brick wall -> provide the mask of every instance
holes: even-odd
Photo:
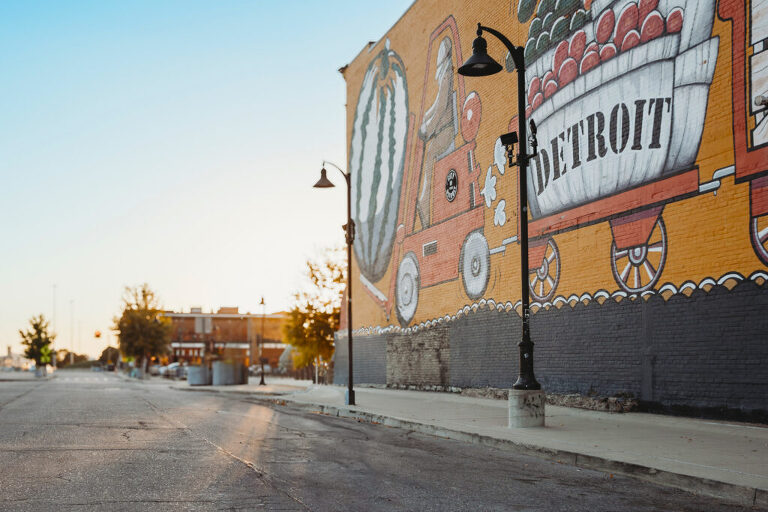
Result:
[[[353,384],[386,384],[387,341],[385,336],[381,336],[353,336],[353,352],[354,356],[353,367],[354,376]],[[334,383],[346,385],[348,381],[348,344],[346,336],[337,334],[335,338],[334,367]]]
[[[550,391],[607,394],[629,393],[645,402],[766,411],[765,367],[768,338],[765,319],[768,271],[768,141],[763,138],[751,91],[766,78],[756,64],[768,34],[750,34],[752,13],[766,7],[768,0],[687,0],[641,4],[636,17],[626,0],[522,1],[417,0],[381,39],[366,46],[342,71],[347,84],[347,139],[355,225],[357,229],[352,274],[356,287],[353,325],[361,347],[358,381],[403,386],[509,387],[516,379],[518,333],[520,329],[520,272],[518,167],[510,167],[498,136],[517,129],[519,115],[537,122],[539,154],[529,164],[527,193],[532,320],[538,378]],[[526,112],[516,111],[517,74],[513,65],[491,77],[463,77],[456,71],[470,56],[478,22],[495,28],[526,49]],[[487,32],[488,54],[503,63],[507,51]],[[343,345],[337,345],[337,381],[345,382]]]
[[[539,311],[531,320],[536,377],[547,392],[593,394],[599,396],[626,394],[644,401],[670,406],[681,405],[697,408],[733,409],[745,411],[768,411],[768,344],[764,342],[768,327],[768,284],[761,286],[747,280],[730,290],[722,286],[665,301],[659,296],[644,299],[598,302]],[[373,383],[394,386],[433,386],[510,388],[517,377],[520,319],[515,313],[484,309],[444,325],[407,335],[395,333],[354,337],[356,383]],[[346,384],[346,345],[337,343],[335,383]]]
[[[448,333],[449,329],[445,326],[440,326],[430,329],[422,330],[410,335],[395,334],[387,337],[387,384],[393,386],[401,386],[415,384],[423,386],[446,386],[450,384],[449,372],[451,357],[451,350]]]

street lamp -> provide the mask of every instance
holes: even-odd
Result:
[[[261,340],[259,354],[260,363],[261,371],[261,376],[259,385],[265,385],[264,370],[264,359],[263,355],[264,341],[264,328],[265,308],[265,304],[264,297],[262,297],[260,303],[259,303],[262,307],[261,330]]]
[[[351,216],[351,180],[350,173],[345,172],[339,167],[331,162],[323,161],[323,166],[321,170],[321,177],[314,186],[316,188],[329,188],[335,186],[327,177],[326,164],[333,166],[342,173],[345,179],[347,187],[347,223],[344,227],[346,235],[347,255],[347,318],[348,340],[348,387],[345,401],[346,405],[355,405],[355,398],[353,386],[353,357],[352,334],[352,285],[351,270],[352,246],[355,236],[355,226]]]
[[[540,390],[541,386],[535,379],[533,367],[533,343],[530,338],[529,322],[530,318],[529,299],[528,234],[527,181],[527,172],[528,160],[536,154],[536,126],[531,120],[531,144],[534,149],[533,155],[527,152],[527,135],[525,117],[525,71],[524,48],[513,45],[503,34],[491,28],[483,26],[478,22],[477,37],[473,43],[473,54],[457,71],[463,76],[488,76],[502,70],[502,66],[487,54],[487,43],[481,32],[486,31],[493,35],[503,43],[510,53],[518,73],[517,81],[518,87],[518,134],[512,133],[502,136],[502,142],[506,147],[510,166],[519,165],[519,238],[521,249],[522,337],[519,343],[519,376],[512,388],[519,390]],[[520,151],[515,162],[514,145],[519,139]]]

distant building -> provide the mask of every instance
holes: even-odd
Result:
[[[7,346],[7,356],[0,356],[0,368],[17,368],[28,369],[32,363],[32,361],[18,354],[13,354],[12,351],[11,346]]]
[[[170,360],[193,363],[201,363],[206,353],[212,353],[220,357],[243,358],[249,365],[258,363],[259,346],[263,332],[264,342],[262,348],[264,357],[272,368],[276,368],[285,346],[282,341],[283,325],[289,315],[285,312],[265,314],[240,313],[238,307],[222,307],[215,313],[204,313],[201,307],[193,307],[188,313],[168,311],[163,315],[171,319],[173,327]]]

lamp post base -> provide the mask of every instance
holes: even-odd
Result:
[[[355,402],[355,393],[354,389],[347,389],[345,393],[345,405],[356,405]]]
[[[542,427],[545,425],[545,409],[546,395],[544,391],[540,390],[521,390],[513,389],[509,391],[509,419],[508,428]]]

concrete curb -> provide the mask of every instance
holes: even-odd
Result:
[[[57,375],[53,374],[54,375],[49,375],[45,377],[41,377],[25,378],[20,379],[0,378],[0,382],[43,382],[55,379]]]
[[[252,401],[272,406],[285,406],[342,418],[346,418],[398,428],[402,428],[421,433],[469,443],[492,447],[586,469],[619,474],[660,485],[679,489],[696,494],[713,497],[741,505],[768,508],[768,491],[754,487],[738,485],[659,469],[566,450],[555,449],[436,426],[405,419],[366,412],[347,407],[296,402],[290,399],[278,398],[282,395],[267,395],[245,391],[201,389],[188,389],[188,391],[203,391],[242,396],[247,394]]]
[[[244,395],[251,396],[255,395],[260,397],[273,396],[285,396],[293,393],[296,391],[284,391],[264,392],[254,393],[253,391],[245,390],[232,390],[211,388],[211,386],[189,386],[185,387],[181,386],[177,387],[170,384],[169,388],[181,391],[194,392],[222,393],[227,394]]]

